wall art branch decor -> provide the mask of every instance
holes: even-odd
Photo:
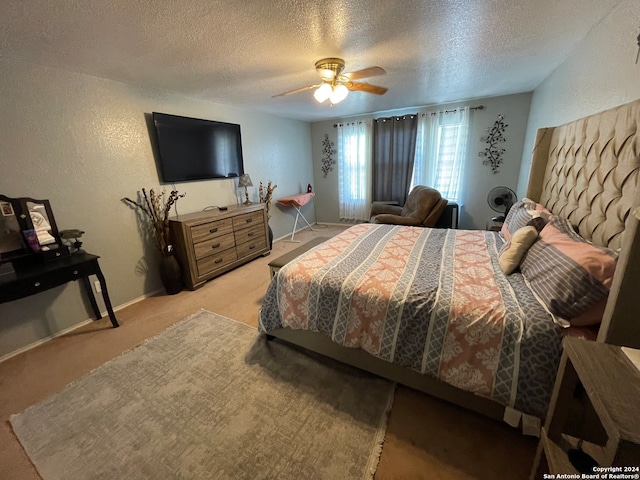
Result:
[[[479,152],[479,156],[484,157],[483,165],[489,165],[493,172],[495,174],[499,173],[501,164],[503,161],[502,155],[506,152],[504,148],[499,148],[498,145],[506,141],[506,139],[503,134],[508,125],[503,122],[505,117],[503,114],[499,114],[496,121],[492,127],[486,129],[487,135],[480,138],[480,140],[488,144],[487,148],[483,151]]]
[[[323,178],[327,178],[328,172],[332,171],[335,161],[332,156],[337,152],[333,149],[334,143],[329,140],[329,135],[325,133],[324,138],[322,142],[323,147],[322,150],[322,165],[321,170],[323,174]]]

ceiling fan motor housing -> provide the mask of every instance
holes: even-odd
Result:
[[[322,79],[326,81],[332,81],[336,77],[343,71],[345,67],[345,63],[343,59],[332,57],[326,58],[320,60],[315,63],[316,70]]]

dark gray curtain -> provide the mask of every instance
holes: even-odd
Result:
[[[404,205],[408,194],[414,166],[418,119],[417,115],[407,115],[407,116],[376,119],[374,123],[373,142],[373,201],[397,201],[400,206]]]

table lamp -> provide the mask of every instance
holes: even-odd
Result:
[[[252,204],[252,203],[249,199],[247,188],[247,187],[252,186],[253,186],[250,176],[247,174],[242,174],[239,178],[238,188],[243,187],[245,188],[245,194],[246,200],[243,204],[248,205]]]

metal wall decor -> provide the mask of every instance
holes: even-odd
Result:
[[[503,122],[505,117],[503,114],[499,114],[493,126],[486,129],[487,135],[480,138],[480,140],[488,144],[487,148],[483,151],[479,152],[479,156],[484,157],[483,165],[489,165],[493,172],[495,174],[499,173],[503,160],[502,156],[505,152],[505,148],[499,148],[498,145],[506,141],[504,135],[505,129],[509,126]]]
[[[325,133],[324,138],[322,142],[323,147],[322,150],[322,165],[321,170],[323,174],[323,178],[327,178],[328,172],[332,171],[335,161],[332,156],[337,152],[333,149],[334,143],[329,140],[329,135]]]

